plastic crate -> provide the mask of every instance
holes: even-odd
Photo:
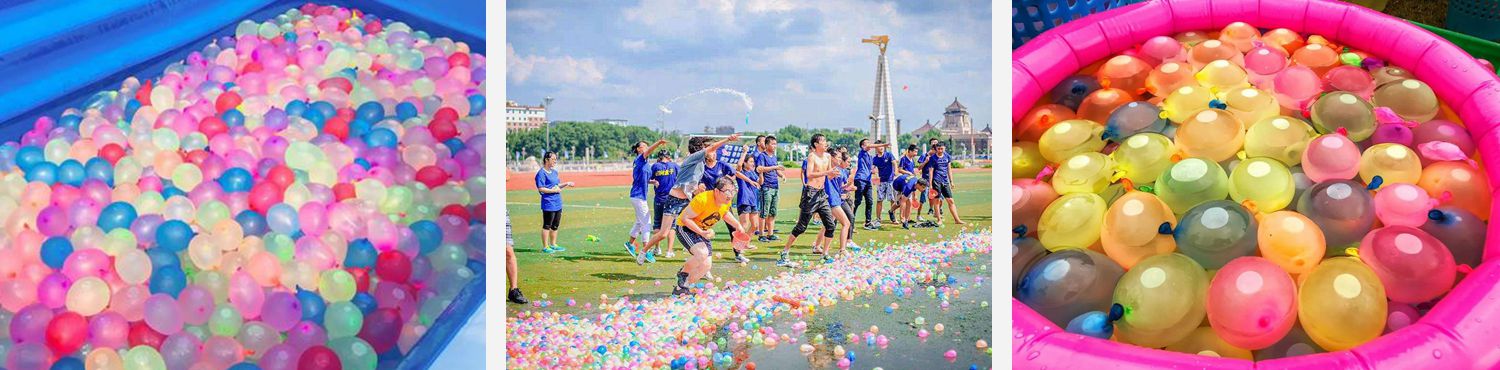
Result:
[[[1476,58],[1488,61],[1493,65],[1500,62],[1500,43],[1493,42],[1468,35],[1416,22],[1411,22],[1451,42]]]
[[[1135,3],[1142,0],[1017,0],[1012,4],[1013,35],[1013,49],[1019,46],[1046,31],[1069,21],[1075,20],[1097,12]]]
[[[117,88],[126,77],[135,76],[142,79],[158,77],[165,66],[182,60],[190,53],[223,36],[234,35],[234,27],[244,19],[264,21],[310,1],[300,0],[75,0],[69,2],[36,0],[0,0],[0,31],[8,36],[0,39],[0,141],[16,141],[40,116],[57,116],[64,108],[82,106],[100,90]],[[466,43],[481,52],[485,46],[483,0],[318,0],[312,2],[351,8],[408,24],[416,30]],[[404,357],[393,351],[380,355],[379,370],[428,368],[486,299],[484,255],[471,253],[468,266],[475,274]]]
[[[1451,30],[1484,39],[1493,41],[1500,40],[1500,0],[1449,0],[1446,26]]]

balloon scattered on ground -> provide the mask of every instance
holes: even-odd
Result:
[[[132,77],[76,106],[39,119],[19,141],[0,145],[0,320],[0,352],[7,353],[6,368],[186,369],[197,368],[332,369],[375,369],[378,363],[399,361],[482,267],[484,239],[485,58],[465,45],[355,10],[310,4],[289,10],[266,22],[245,21],[145,82]]]

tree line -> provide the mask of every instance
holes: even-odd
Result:
[[[591,151],[594,159],[603,160],[631,159],[630,146],[639,141],[652,142],[663,137],[669,142],[659,150],[678,152],[677,148],[686,134],[676,131],[664,134],[642,126],[622,126],[605,123],[568,121],[553,122],[550,147],[547,143],[547,130],[543,128],[515,131],[507,134],[507,147],[512,158],[522,158],[538,156],[545,151],[556,151],[562,158],[584,159]],[[839,130],[824,128],[807,129],[801,126],[789,125],[769,133],[776,136],[779,142],[785,144],[798,143],[806,145],[814,134],[824,134],[833,146],[853,147],[862,139],[868,137],[863,133],[845,133]],[[911,144],[923,145],[931,138],[943,139],[938,131],[933,130],[920,137],[915,137],[909,133],[900,135],[900,146]],[[746,131],[741,134],[747,140],[759,135],[768,133],[764,131]],[[790,160],[789,153],[781,153],[783,160]]]

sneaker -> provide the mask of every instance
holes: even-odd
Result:
[[[889,219],[893,223],[897,221],[896,218],[896,214],[895,216],[894,210],[888,210],[887,212]]]
[[[766,236],[761,236],[756,238],[757,242],[764,243],[770,242],[770,238],[769,240]]]
[[[548,245],[550,246],[546,246],[541,250],[545,253],[550,254],[557,252],[557,251],[554,246]]]
[[[629,255],[633,256],[631,257],[636,257],[637,253],[635,245],[629,242],[625,242],[624,245],[625,249]]]
[[[773,234],[770,235],[766,238],[771,241],[777,241],[781,240],[777,235]]]
[[[566,248],[563,247],[559,245],[553,245],[552,247],[554,252],[561,252],[566,251]]]
[[[644,265],[647,260],[651,254],[651,251],[647,251],[643,253],[632,253],[634,259],[638,265]]]
[[[810,222],[810,226],[821,226],[822,224],[820,220],[814,220]]]
[[[776,266],[781,267],[793,267],[796,265],[788,259],[790,258],[787,253],[781,253],[776,263]]]
[[[834,259],[830,256],[824,256],[823,260],[824,264],[830,264],[834,263]]]
[[[649,251],[648,252],[644,254],[644,258],[645,262],[652,263],[656,263],[656,259],[654,253]]]
[[[855,243],[851,241],[846,243],[846,249],[852,252],[858,252],[862,251],[862,247],[861,247],[856,243]]]
[[[675,286],[680,287],[687,287],[687,280],[689,275],[684,271],[679,271],[676,275],[676,282]]]
[[[688,295],[692,292],[689,289],[681,286],[674,286],[673,290],[671,294],[674,296]]]
[[[875,230],[879,230],[881,229],[883,225],[881,221],[877,220],[872,223],[873,227]]]
[[[514,288],[510,289],[507,295],[507,300],[513,303],[520,304],[526,304],[530,302],[526,299],[519,288]]]
[[[665,258],[673,258],[675,257],[675,253],[672,251],[668,251],[662,256]],[[651,261],[654,262],[654,260]]]
[[[735,261],[739,263],[746,263],[750,262],[750,259],[741,254],[737,254],[735,257]]]
[[[901,223],[903,229],[910,229],[911,223],[913,222],[909,221],[906,221]]]

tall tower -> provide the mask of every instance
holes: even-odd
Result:
[[[876,44],[880,52],[877,64],[877,71],[872,112],[869,117],[871,124],[869,133],[871,137],[884,140],[889,143],[895,143],[898,135],[893,107],[886,52],[889,41],[889,35],[880,35],[864,39],[862,43]]]

